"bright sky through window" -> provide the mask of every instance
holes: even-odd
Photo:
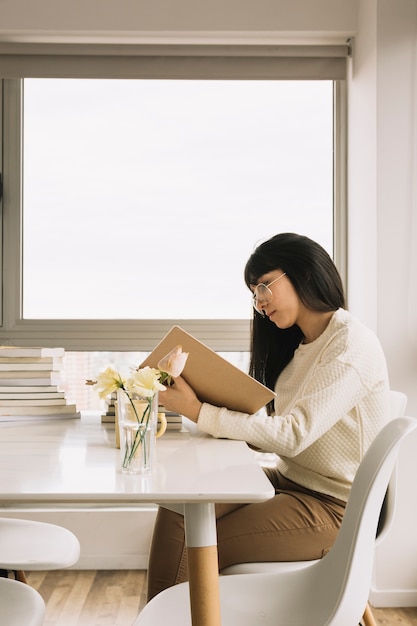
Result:
[[[296,231],[318,240],[332,255],[333,207],[333,105],[331,81],[260,81],[84,80],[26,79],[24,83],[23,272],[23,314],[26,319],[238,319],[251,317],[251,297],[243,282],[243,267],[255,244],[279,232]]]

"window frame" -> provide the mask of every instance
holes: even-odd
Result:
[[[2,278],[0,343],[4,345],[23,345],[62,346],[67,350],[88,351],[151,351],[174,324],[179,325],[216,351],[249,351],[250,320],[200,320],[156,320],[152,319],[130,320],[74,320],[70,319],[50,320],[25,320],[22,315],[22,133],[21,125],[22,113],[22,78],[2,80],[2,132],[3,178],[4,194],[1,204],[2,218],[0,225],[3,229],[1,262]],[[333,80],[334,123],[333,152],[333,224],[334,259],[346,285],[347,216],[346,207],[346,80]]]

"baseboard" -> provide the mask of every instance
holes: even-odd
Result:
[[[371,605],[377,608],[413,607],[417,607],[417,589],[405,590],[396,589],[388,590],[379,590],[371,589],[369,600]]]
[[[77,563],[69,569],[78,570],[146,570],[148,566],[148,553],[142,553],[144,554],[125,555],[121,558],[120,556],[116,555],[83,554]]]

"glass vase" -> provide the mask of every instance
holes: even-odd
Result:
[[[158,393],[150,398],[142,397],[135,393],[127,392],[122,389],[118,389],[117,396],[118,423],[120,443],[120,455],[122,472],[128,474],[142,474],[151,472],[154,457],[158,409]]]

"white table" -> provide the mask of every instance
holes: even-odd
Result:
[[[216,439],[193,432],[191,436],[165,435],[157,440],[156,464],[150,476],[131,476],[122,474],[120,468],[119,450],[114,447],[114,430],[104,427],[97,419],[65,420],[0,423],[0,507],[19,505],[38,506],[82,503],[137,506],[145,502],[159,503],[184,513],[189,563],[190,595],[193,626],[220,626],[216,524],[213,504],[219,502],[252,502],[266,500],[274,495],[274,491],[251,451],[244,442]]]

